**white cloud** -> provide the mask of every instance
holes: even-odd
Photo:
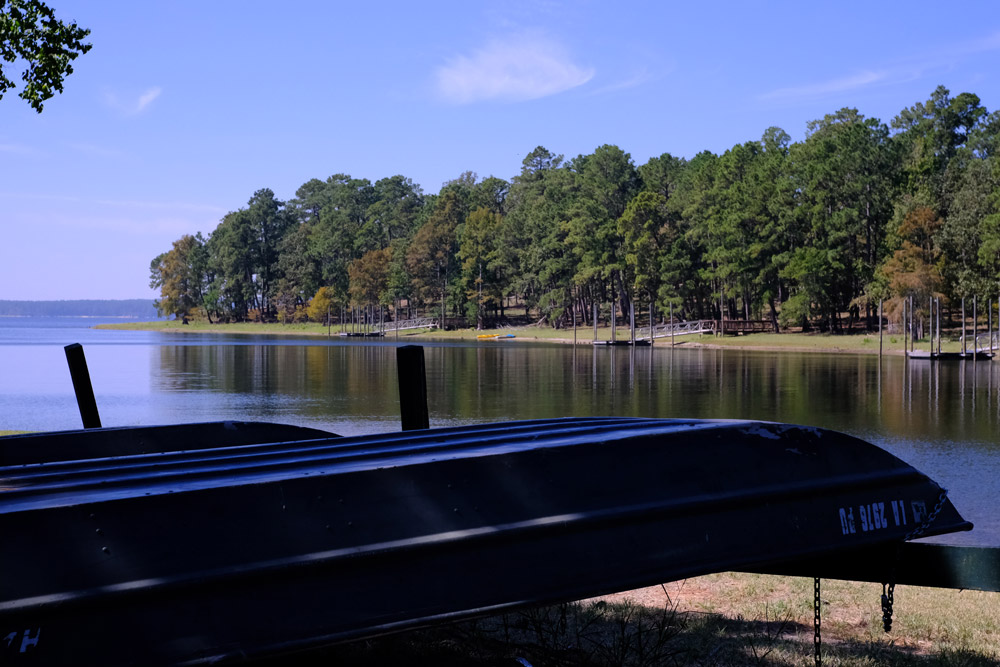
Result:
[[[647,69],[643,69],[630,77],[614,82],[592,91],[591,95],[596,96],[626,90],[640,86],[652,80],[654,77]]]
[[[131,97],[124,98],[120,96],[115,92],[109,89],[104,90],[104,101],[108,106],[125,115],[135,115],[141,113],[160,96],[162,92],[162,88],[155,86],[145,91],[135,98]]]
[[[139,112],[146,108],[151,103],[160,96],[162,89],[159,87],[154,87],[142,94],[137,101],[136,111]]]
[[[865,71],[851,76],[794,87],[780,88],[760,95],[759,100],[786,101],[808,99],[815,99],[863,88],[886,81],[889,77],[888,73],[884,71]]]
[[[540,98],[562,92],[584,84],[594,76],[594,69],[577,66],[559,44],[538,34],[523,34],[502,40],[494,40],[470,55],[457,56],[436,71],[437,87],[440,94],[450,102],[463,104],[486,100],[520,101]]]

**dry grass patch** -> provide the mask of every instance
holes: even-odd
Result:
[[[724,573],[567,604],[510,613],[489,618],[342,646],[309,658],[319,664],[362,665],[516,665],[551,666],[757,665],[806,666],[813,664],[812,579],[745,574]],[[1000,665],[1000,594],[907,587],[897,587],[893,632],[885,635],[881,626],[880,585],[828,580],[822,581],[823,664],[834,666],[979,666]]]

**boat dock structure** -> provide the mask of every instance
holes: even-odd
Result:
[[[966,304],[964,298],[961,303],[961,317],[962,321],[961,338],[962,349],[958,351],[942,351],[941,314],[942,309],[940,298],[931,298],[928,303],[928,313],[929,347],[925,349],[916,349],[917,328],[914,315],[915,307],[914,299],[910,297],[904,301],[904,346],[907,358],[917,361],[991,361],[1000,349],[1000,316],[997,322],[997,330],[993,330],[992,309],[988,308],[988,324],[985,332],[980,333],[977,329],[978,322],[977,301],[974,297],[972,303],[973,326],[971,333],[966,330]]]

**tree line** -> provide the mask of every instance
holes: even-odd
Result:
[[[520,173],[509,180],[466,172],[431,195],[407,178],[397,175],[372,182],[342,174],[306,182],[285,202],[268,189],[257,190],[245,206],[225,215],[211,235],[184,236],[151,262],[151,285],[162,293],[156,307],[164,314],[201,316],[213,321],[323,319],[345,307],[385,310],[388,314],[460,315],[479,327],[502,320],[510,300],[524,305],[532,316],[557,328],[566,325],[572,312],[586,325],[596,305],[616,303],[623,314],[633,305],[682,318],[764,319],[777,330],[786,324],[835,330],[873,323],[877,304],[884,299],[888,316],[897,320],[903,299],[912,296],[918,306],[935,296],[953,304],[965,297],[995,295],[1000,285],[1000,112],[988,112],[974,93],[952,94],[940,86],[924,101],[902,110],[888,125],[848,107],[808,123],[805,140],[794,142],[777,126],[718,155],[705,150],[688,160],[665,153],[639,166],[618,146],[606,145],[568,160],[539,145],[524,159]]]

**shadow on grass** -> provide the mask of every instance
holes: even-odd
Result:
[[[681,612],[670,602],[659,610],[630,603],[595,602],[556,605],[336,646],[297,656],[285,656],[272,664],[398,667],[410,665],[500,667],[650,667],[664,665],[769,665],[795,667],[813,664],[813,628],[766,612],[764,620],[735,619],[712,613]],[[946,649],[919,653],[888,638],[883,641],[824,641],[822,652],[824,665],[908,667],[912,666],[981,667],[1000,665],[998,654]]]

